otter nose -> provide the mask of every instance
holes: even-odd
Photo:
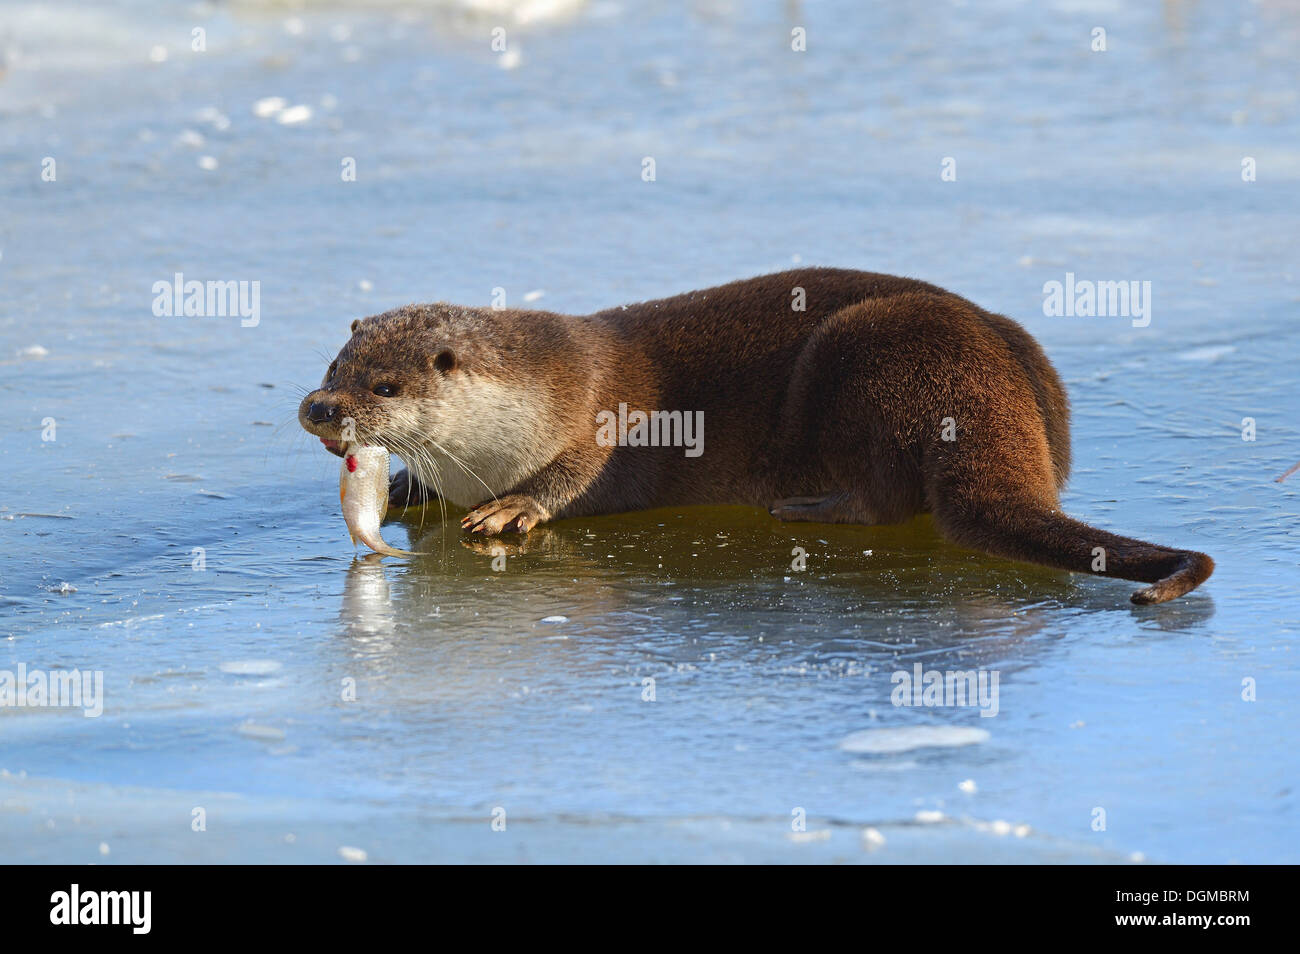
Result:
[[[307,410],[307,418],[314,423],[320,423],[327,422],[333,419],[337,410],[336,406],[318,401],[314,401],[309,406]]]

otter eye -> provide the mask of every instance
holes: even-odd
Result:
[[[329,366],[327,370],[327,379],[332,379],[337,371],[338,363],[336,359]]]
[[[396,393],[396,389],[394,386],[387,384],[382,384],[375,386],[371,391],[376,395],[384,397],[391,397]]]

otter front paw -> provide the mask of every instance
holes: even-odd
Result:
[[[436,498],[435,494],[426,488],[405,468],[390,478],[389,487],[389,500],[388,505],[390,509],[402,509],[421,505]]]
[[[524,533],[550,517],[549,513],[533,498],[523,495],[509,495],[485,502],[467,513],[461,522],[462,528],[468,532],[495,535],[508,530],[514,530]]]

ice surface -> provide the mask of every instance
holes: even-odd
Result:
[[[922,748],[947,747],[957,747],[981,743],[990,738],[990,733],[983,729],[955,726],[915,726],[909,727],[868,729],[855,732],[840,741],[839,746],[844,751],[859,754],[895,754]]]
[[[104,714],[0,708],[0,839],[9,861],[343,861],[342,846],[371,860],[1039,861],[1278,862],[1298,860],[1297,478],[1274,483],[1300,457],[1296,237],[1300,232],[1300,15],[1285,3],[1114,4],[1105,13],[1114,47],[1092,54],[1088,17],[1051,5],[803,4],[538,4],[524,21],[444,3],[307,5],[289,32],[283,6],[52,2],[0,4],[0,160],[6,184],[0,227],[0,463],[0,666],[104,672]],[[718,507],[569,521],[538,535],[499,572],[432,508],[384,531],[432,556],[382,567],[355,560],[340,529],[335,460],[297,427],[294,410],[360,316],[413,301],[510,302],[577,314],[799,264],[859,267],[924,277],[1023,321],[1070,383],[1075,461],[1065,509],[1106,529],[1211,553],[1219,570],[1202,590],[1162,607],[1131,608],[1128,584],[1007,563],[943,544],[925,520],[894,529],[779,525],[762,511]],[[1153,282],[1153,321],[1044,317],[1042,286],[1065,275]],[[261,282],[261,321],[155,317],[150,288],[179,272],[189,279]],[[923,667],[1000,672],[999,712],[893,706],[890,675]],[[845,752],[839,742],[869,727],[878,732],[989,730],[986,743],[910,748],[901,755]],[[495,16],[523,52],[511,70],[488,47]],[[787,838],[796,807],[821,837],[800,843]],[[794,545],[817,555],[803,574],[788,567]],[[793,26],[808,27],[808,52],[789,50]],[[206,55],[182,41],[205,25]],[[198,806],[221,823],[191,830]]]

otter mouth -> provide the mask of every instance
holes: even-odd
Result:
[[[305,418],[300,418],[301,425],[308,433],[317,438],[325,449],[338,456],[343,456],[345,448],[345,442],[339,439],[338,429],[328,422],[315,422]]]
[[[360,434],[353,434],[350,440],[346,439],[349,429],[354,427],[350,418],[333,413],[313,419],[312,410],[300,409],[299,420],[301,427],[318,440],[327,451],[343,458],[350,444],[378,443],[374,440],[366,438]]]
[[[341,457],[346,456],[348,444],[340,440],[324,437],[320,437],[319,440],[326,450],[335,455]]]
[[[323,447],[329,452],[340,457],[344,457],[348,450],[349,446],[359,446],[357,441],[348,442],[335,437],[328,437],[321,435],[318,431],[312,430],[313,435],[317,437]]]
[[[328,446],[332,443],[336,444],[340,443],[341,431],[334,420],[313,420],[304,413],[299,413],[299,423],[302,428]]]

